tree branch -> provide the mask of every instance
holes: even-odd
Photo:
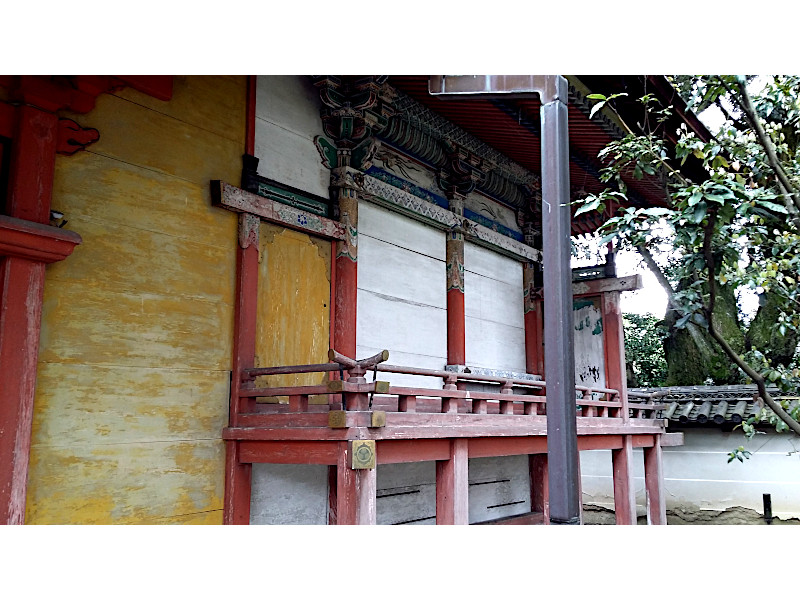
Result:
[[[716,219],[716,211],[710,211],[708,223],[704,229],[703,253],[708,273],[709,299],[708,304],[704,305],[703,310],[707,318],[709,335],[715,340],[726,355],[756,384],[760,396],[768,407],[793,431],[800,436],[800,424],[787,413],[779,403],[774,400],[767,390],[765,378],[741,358],[734,350],[727,341],[717,330],[714,324],[713,313],[716,300],[716,285],[715,262],[711,243],[713,238]]]
[[[775,173],[781,188],[782,193],[792,200],[796,209],[800,210],[800,196],[784,170],[778,158],[773,144],[763,127],[757,115],[753,104],[746,87],[746,82],[737,79],[737,86],[739,90],[739,95],[735,94],[723,79],[719,78],[721,82],[730,93],[732,97],[742,109],[748,121],[752,126],[761,145],[765,151],[770,165]]]

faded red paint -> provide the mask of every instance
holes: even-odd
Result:
[[[543,376],[544,370],[543,333],[542,308],[543,308],[541,300],[533,301],[534,308],[524,314],[524,324],[526,363],[526,372]]]
[[[354,358],[356,354],[357,282],[357,262],[347,256],[341,255],[335,258],[334,306],[333,337],[335,349],[342,354]]]
[[[447,291],[447,363],[453,365],[465,365],[465,296],[463,291],[452,288]]]

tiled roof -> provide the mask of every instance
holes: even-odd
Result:
[[[686,386],[662,388],[631,388],[631,392],[653,393],[659,392],[658,403],[666,404],[666,408],[660,415],[668,420],[670,425],[698,424],[703,425],[735,425],[758,413],[764,403],[758,398],[756,385],[731,385],[729,386]],[[793,410],[800,402],[800,394],[786,394],[773,387],[768,387],[769,392],[775,399],[790,400],[789,410]]]

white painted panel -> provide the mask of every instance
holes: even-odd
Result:
[[[526,367],[525,354],[522,282],[522,266],[519,262],[470,243],[465,243],[465,323],[466,361],[467,365],[524,372]]]
[[[327,506],[328,498],[327,481],[328,467],[324,465],[262,464],[253,464],[252,471],[251,524],[278,524],[285,525],[308,524],[323,525],[327,523]]]
[[[469,522],[473,523],[530,512],[530,487],[527,455],[469,459]]]
[[[358,287],[386,297],[394,297],[414,303],[442,309],[446,309],[447,304],[445,284],[446,271],[444,262],[362,234],[359,238]],[[375,261],[370,257],[381,257]]]
[[[522,293],[522,264],[518,261],[499,254],[488,249],[466,241],[465,246],[465,270],[509,284],[520,289],[520,298]]]
[[[603,340],[604,342],[602,315],[599,307],[600,297],[584,299],[575,299],[573,305],[574,332],[575,374],[575,384],[593,387],[602,387],[606,386]]]
[[[293,132],[303,137],[310,139],[323,133],[320,111],[322,105],[317,88],[314,87],[312,81],[307,76],[266,76],[262,75],[257,77],[256,103],[256,116]]]
[[[263,176],[310,193],[327,198],[330,178],[330,171],[321,164],[318,153],[311,139],[301,137],[294,133],[263,120],[256,119],[255,155],[260,159],[258,173]]]
[[[362,201],[359,205],[359,236],[366,235],[441,261],[445,261],[445,233],[407,217],[371,203]],[[443,280],[442,287],[446,286]]]
[[[467,365],[496,369],[504,369],[525,372],[526,368],[524,345],[524,330],[489,321],[467,317],[465,321],[466,361]]]
[[[329,194],[330,171],[321,163],[321,159],[313,141],[314,137],[323,133],[319,111],[320,101],[317,93],[305,78],[294,76],[259,76],[257,80],[255,141],[255,155],[260,159],[258,169],[259,174],[284,184],[327,198]]]
[[[390,353],[389,364],[442,370],[446,364],[447,340],[446,285],[444,255],[445,238],[444,233],[392,212],[368,203],[359,205],[359,245],[357,319],[357,351],[359,358],[372,355],[386,348]],[[386,374],[379,377],[396,385],[442,388],[442,379]]]
[[[465,271],[465,315],[486,321],[504,324],[522,329],[524,328],[522,280],[513,285],[467,271]]]
[[[436,503],[435,488],[435,461],[380,465],[377,469],[377,524],[435,524]]]

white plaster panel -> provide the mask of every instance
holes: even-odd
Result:
[[[465,315],[487,321],[505,324],[513,327],[524,328],[523,297],[522,282],[521,278],[516,286],[467,271],[465,275]]]
[[[466,241],[465,246],[465,270],[506,283],[519,288],[521,296],[522,290],[522,263],[518,261],[499,254],[488,249]]]
[[[530,512],[530,487],[527,455],[515,456],[479,458],[469,460],[469,522],[473,523]]]
[[[323,525],[327,523],[327,504],[328,500],[327,479],[328,470],[326,465],[253,464],[250,524],[265,524],[286,525],[309,524]]]
[[[581,306],[576,311],[573,306],[574,330],[575,380],[576,384],[593,387],[605,387],[606,383],[605,374],[605,357],[603,344],[604,340],[602,317],[601,312],[596,304],[586,305],[583,299],[575,299],[575,306]]]
[[[266,76],[262,75],[257,77],[256,102],[256,114],[257,118],[263,119],[311,140],[314,136],[323,134],[320,110],[322,104],[318,91],[308,76]]]
[[[469,365],[498,369],[504,369],[525,372],[526,367],[523,329],[489,321],[482,320],[471,317],[465,317],[465,328],[466,362]]]
[[[255,155],[259,158],[258,173],[263,176],[310,193],[327,198],[329,194],[330,171],[321,164],[319,155],[311,139],[302,137],[293,132],[261,119],[256,119]]]
[[[394,297],[412,302],[446,310],[447,303],[446,294],[446,274],[444,262],[397,246],[363,234],[359,234],[359,254],[361,258],[358,265],[358,287],[381,295]]]
[[[439,308],[416,304],[375,294],[369,291],[359,289],[357,301],[357,339],[359,345],[384,348],[406,353],[446,358],[446,311]]]
[[[365,235],[426,256],[440,260],[445,262],[445,252],[446,238],[443,232],[407,217],[371,203],[362,200],[359,204],[359,236]],[[446,283],[442,282],[443,288]]]
[[[435,480],[435,461],[381,465],[377,466],[377,524],[435,524],[436,503]]]

